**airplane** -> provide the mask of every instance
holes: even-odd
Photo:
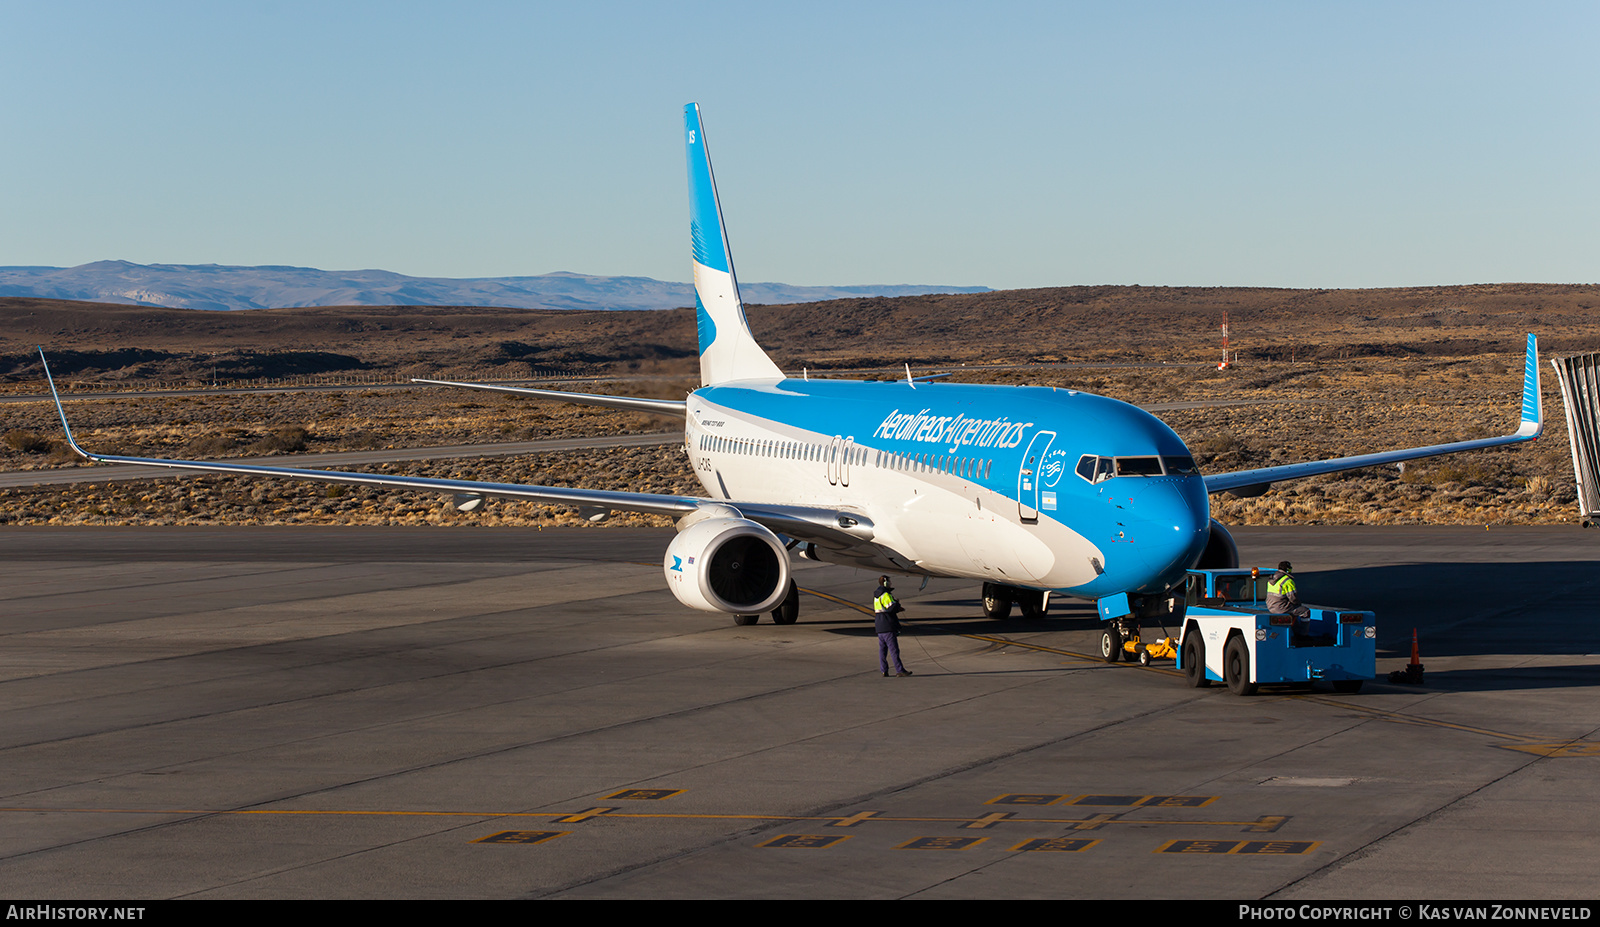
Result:
[[[1508,435],[1204,476],[1179,435],[1149,412],[1115,399],[1071,389],[934,382],[910,376],[892,382],[797,378],[784,374],[755,340],[743,311],[699,109],[693,102],[684,109],[701,386],[682,400],[648,399],[444,381],[426,382],[684,417],[684,451],[707,495],[668,495],[95,454],[77,445],[58,395],[56,405],[71,448],[90,461],[448,493],[466,511],[492,497],[574,506],[597,521],[614,509],[672,516],[678,530],[662,558],[666,586],[682,604],[752,625],[766,612],[780,625],[798,620],[799,600],[789,555],[887,573],[982,582],[984,614],[1003,619],[1018,605],[1025,617],[1043,616],[1053,595],[1092,599],[1125,639],[1141,620],[1165,617],[1181,598],[1171,594],[1189,568],[1237,567],[1238,550],[1227,528],[1210,514],[1210,493],[1258,494],[1279,481],[1528,441],[1543,431],[1536,338],[1528,334],[1520,422]]]

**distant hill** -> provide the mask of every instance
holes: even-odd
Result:
[[[694,305],[692,284],[637,277],[604,277],[562,272],[522,277],[462,278],[413,277],[381,270],[335,271],[283,266],[143,265],[122,261],[101,261],[73,267],[0,267],[0,297],[27,297],[208,310],[227,310],[329,306],[418,306],[441,305],[549,309],[668,309]],[[989,288],[922,285],[811,287],[772,283],[741,284],[744,301],[756,304],[792,304],[846,298],[989,292]]]
[[[783,369],[888,368],[1047,362],[1214,362],[1220,352],[1220,321],[1229,314],[1233,351],[1246,363],[1295,360],[1334,364],[1363,357],[1449,358],[1493,354],[1519,358],[1527,332],[1537,332],[1545,356],[1600,349],[1600,286],[1510,283],[1354,290],[1193,287],[1085,286],[958,294],[854,298],[800,304],[758,306],[748,314],[752,333]],[[46,346],[58,371],[78,377],[120,379],[250,378],[383,370],[395,375],[455,378],[528,377],[545,370],[690,375],[698,368],[694,311],[575,311],[473,306],[338,306],[219,312],[0,296],[0,382],[38,378],[37,344]]]

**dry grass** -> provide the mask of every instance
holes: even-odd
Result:
[[[1452,359],[1372,358],[1357,364],[1263,364],[1222,372],[1205,366],[1011,370],[988,379],[1087,389],[1135,402],[1258,401],[1269,402],[1161,413],[1210,473],[1502,433],[1516,425],[1520,357],[1483,355]],[[314,452],[673,430],[682,424],[664,417],[435,388],[173,398],[148,397],[75,402],[71,411],[82,442],[95,449],[147,456],[253,455],[300,448]],[[1547,432],[1535,444],[1285,483],[1256,498],[1212,497],[1216,517],[1229,524],[1549,524],[1575,521],[1574,489],[1559,395],[1546,383]],[[480,512],[464,516],[436,495],[218,477],[0,491],[0,524],[581,524],[576,513],[520,503],[492,502]],[[386,472],[517,483],[537,483],[682,494],[701,494],[679,446],[388,465]],[[43,402],[12,406],[18,438],[0,441],[0,465],[9,470],[60,465],[51,407]],[[666,524],[666,520],[618,514],[612,524]],[[680,397],[688,384],[651,382],[648,388]],[[600,392],[618,391],[613,384],[588,387]]]

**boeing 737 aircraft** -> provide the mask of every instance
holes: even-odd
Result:
[[[1129,625],[1162,615],[1186,568],[1237,566],[1237,551],[1227,530],[1209,514],[1209,492],[1255,493],[1277,481],[1532,440],[1542,429],[1535,339],[1528,336],[1520,428],[1505,436],[1207,476],[1200,473],[1183,441],[1160,420],[1131,404],[1075,390],[923,382],[869,382],[787,377],[754,340],[743,311],[698,106],[685,107],[693,262],[702,386],[680,402],[453,383],[578,403],[684,415],[685,451],[707,496],[677,496],[104,455],[79,448],[61,411],[68,440],[77,452],[94,461],[454,493],[470,501],[498,497],[577,506],[599,517],[613,509],[672,515],[680,531],[666,549],[663,566],[668,588],[687,607],[733,615],[743,625],[770,611],[780,625],[796,621],[799,608],[789,555],[887,572],[981,581],[986,613],[1001,618],[1016,604],[1029,616],[1043,614],[1053,593],[1098,600],[1103,617]]]

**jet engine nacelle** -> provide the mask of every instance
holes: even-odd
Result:
[[[1239,554],[1236,544],[1229,531],[1213,517],[1210,522],[1209,532],[1206,544],[1196,565],[1196,569],[1232,569],[1239,567]]]
[[[681,603],[695,609],[735,614],[752,615],[773,610],[786,598],[791,580],[786,548],[773,532],[756,522],[734,517],[715,517],[698,521],[679,533],[666,550],[663,566],[669,589]]]

